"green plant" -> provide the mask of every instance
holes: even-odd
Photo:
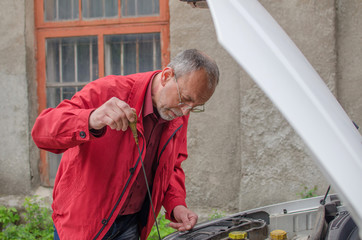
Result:
[[[176,231],[176,230],[170,227],[169,226],[170,221],[166,219],[164,214],[159,214],[157,218],[157,221],[161,237],[162,238]],[[158,234],[156,227],[156,225],[154,225],[148,237],[148,239],[152,240],[156,240],[159,239]]]
[[[226,216],[225,212],[217,210],[218,209],[213,209],[213,213],[209,216],[208,220],[212,220],[224,217],[225,216]]]
[[[303,191],[302,191],[296,194],[298,195],[303,199],[309,198],[317,196],[316,192],[317,190],[317,186],[314,186],[314,188],[310,189],[309,190],[307,186],[304,186],[304,187]]]
[[[3,206],[0,206],[0,230],[4,227],[8,226],[10,224],[15,224],[20,218],[17,212],[16,208],[7,208]]]
[[[39,206],[39,199],[35,196],[31,198],[25,198],[24,203],[25,212],[21,214],[21,220],[18,214],[18,211],[14,208],[7,208],[3,206],[0,207],[0,223],[2,223],[2,226],[0,234],[0,239],[8,240],[13,239],[25,239],[29,240],[42,239],[47,240],[53,239],[53,223],[51,218],[51,214],[50,210],[44,207]]]

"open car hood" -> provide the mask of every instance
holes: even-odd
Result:
[[[362,183],[362,138],[354,125],[323,81],[301,52],[273,18],[257,0],[207,0],[214,22],[219,42],[253,79],[277,107],[295,130],[299,134],[311,151],[322,172],[332,184],[351,213],[353,218],[359,227],[361,237],[362,223],[362,192],[360,184]]]

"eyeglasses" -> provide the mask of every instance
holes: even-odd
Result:
[[[178,105],[179,107],[194,113],[198,113],[206,111],[205,110],[205,109],[204,105],[197,106],[193,107],[183,102],[182,101],[180,91],[179,92],[179,87],[177,81],[176,74],[174,78],[176,83],[176,84],[179,97],[179,103]]]

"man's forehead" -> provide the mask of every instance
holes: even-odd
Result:
[[[184,91],[182,93],[183,97],[187,99],[192,102],[198,103],[202,103],[207,101],[210,97],[214,91],[214,88],[210,87],[206,72],[205,71],[201,71],[201,72],[195,74],[191,74],[186,78],[182,80],[186,81],[181,85],[184,87]]]
[[[185,74],[182,76],[177,76],[177,79],[181,78],[182,80],[182,81],[186,82],[191,81],[191,84],[196,84],[201,82],[199,81],[203,82],[208,80],[208,76],[205,70],[203,69],[198,69]]]

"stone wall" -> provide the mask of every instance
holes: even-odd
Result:
[[[239,209],[247,209],[252,207],[265,205],[298,198],[297,193],[302,192],[305,186],[310,189],[317,185],[319,194],[323,194],[329,186],[309,155],[305,145],[289,124],[256,85],[251,84],[241,90],[241,100],[240,104],[241,114],[241,159],[242,169],[240,177],[241,184],[239,202]],[[296,44],[332,91],[336,93],[336,61],[335,20],[334,1],[312,1],[286,0],[284,1],[261,1],[262,4],[281,26]],[[245,76],[240,82],[247,82],[250,80]]]
[[[35,51],[34,47],[29,45],[27,41],[35,36],[32,29],[33,13],[32,9],[26,9],[25,5],[30,6],[32,1],[28,1],[14,0],[4,0],[0,2],[0,15],[3,17],[0,25],[0,85],[1,92],[0,97],[0,126],[2,126],[2,136],[0,139],[0,179],[1,185],[0,190],[0,194],[18,194],[30,192],[32,182],[29,155],[30,154],[29,147],[30,142],[29,129],[29,102],[28,81],[27,74],[29,70],[27,67],[28,57],[28,51],[31,47],[31,53]],[[34,55],[30,56],[32,62],[35,62]],[[31,10],[30,15],[25,12]],[[33,66],[31,71],[36,71]]]
[[[337,47],[338,55],[338,81],[337,85],[338,99],[350,118],[354,121],[362,128],[362,49],[362,1],[356,0],[351,0],[347,1],[339,0],[336,2],[336,6],[338,13],[338,22],[336,26],[338,30],[337,35],[337,39],[338,43]]]
[[[208,9],[193,9],[183,2],[171,0],[170,5],[170,34],[171,58],[180,51],[190,48],[196,48],[206,53],[215,59],[220,69],[221,81],[210,101],[205,105],[206,111],[200,114],[191,114],[189,122],[188,137],[189,157],[183,166],[186,173],[187,191],[188,197],[187,201],[189,205],[196,208],[204,206],[208,208],[217,208],[238,209],[241,164],[240,159],[240,98],[241,70],[238,65],[218,43],[210,14]]]

